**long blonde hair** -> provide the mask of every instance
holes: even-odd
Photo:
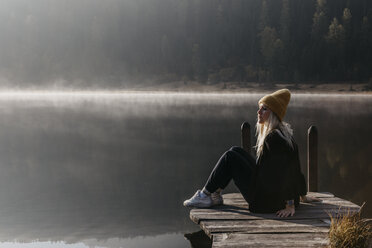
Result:
[[[256,155],[258,159],[263,153],[264,143],[266,137],[269,133],[275,129],[279,129],[282,133],[285,139],[289,145],[293,148],[293,144],[292,139],[293,131],[291,127],[288,123],[278,120],[280,119],[272,112],[271,111],[269,118],[268,116],[268,120],[263,123],[262,124],[257,121],[256,126],[256,133],[257,139],[256,146],[254,147],[256,150]]]

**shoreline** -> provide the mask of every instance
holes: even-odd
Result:
[[[54,87],[46,87],[42,89],[38,88],[15,88],[11,89],[7,88],[0,88],[0,96],[30,94],[30,95],[67,94],[77,95],[81,94],[85,95],[94,94],[108,94],[137,93],[159,93],[170,94],[174,93],[185,94],[245,94],[261,94],[270,93],[278,89],[286,88],[295,94],[321,94],[344,95],[372,95],[372,83],[329,83],[325,84],[305,83],[294,84],[288,83],[264,84],[260,83],[232,82],[210,84],[203,84],[193,81],[179,81],[160,84],[149,84],[147,83],[139,84],[133,87],[107,88],[88,88]]]
[[[167,92],[192,93],[266,93],[285,88],[289,89],[292,93],[315,94],[359,94],[372,95],[372,83],[330,83],[324,84],[301,83],[297,84],[283,83],[278,83],[269,85],[267,84],[239,82],[231,82],[211,84],[202,84],[194,81],[184,82],[178,81],[180,82],[175,82],[153,85],[146,85],[138,86],[127,90],[132,91],[138,91],[142,92],[144,91]]]

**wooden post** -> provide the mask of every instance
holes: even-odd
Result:
[[[251,154],[251,145],[250,128],[250,124],[248,122],[244,122],[241,126],[241,143],[244,150]]]
[[[308,130],[307,149],[307,161],[308,187],[308,191],[311,192],[317,192],[318,190],[318,134],[317,129],[315,126],[311,126]]]

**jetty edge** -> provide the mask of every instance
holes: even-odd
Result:
[[[328,235],[330,224],[330,216],[335,217],[350,213],[355,213],[360,211],[360,206],[346,200],[336,197],[332,193],[324,192],[308,192],[308,195],[320,198],[323,202],[301,203],[297,209],[294,216],[284,218],[278,217],[275,213],[271,214],[259,214],[253,213],[248,210],[248,204],[244,199],[240,193],[223,194],[224,205],[212,207],[207,209],[195,208],[190,210],[190,217],[193,222],[199,225],[208,237],[212,239],[212,248],[223,247],[311,247],[325,247],[329,244]]]

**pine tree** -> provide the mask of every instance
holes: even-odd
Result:
[[[260,34],[261,54],[263,55],[266,67],[270,70],[270,72],[275,74],[278,70],[277,70],[280,66],[280,59],[283,53],[283,43],[277,35],[275,28],[267,27],[265,27],[263,31]]]
[[[289,60],[292,49],[289,48],[290,44],[290,34],[289,27],[290,25],[289,0],[282,0],[282,5],[280,19],[280,39],[282,43],[283,47],[281,55],[278,55],[278,64],[276,68],[278,72],[279,73],[275,73],[283,79],[288,80],[290,75]]]
[[[343,57],[342,61],[344,65],[345,68],[342,70],[345,72],[346,80],[350,80],[352,77],[353,70],[352,65],[354,62],[354,57],[355,49],[353,48],[352,39],[352,31],[351,22],[352,16],[351,12],[349,8],[345,8],[343,12],[342,21],[342,22],[344,29],[344,47],[342,52],[344,56]]]
[[[342,20],[343,26],[345,30],[345,34],[346,38],[350,39],[352,34],[351,33],[351,23],[352,15],[350,9],[346,8],[345,8],[343,12]]]
[[[334,44],[335,45],[341,46],[344,44],[345,38],[345,30],[342,24],[339,24],[337,18],[333,18],[333,19],[330,25],[329,26],[329,30],[327,35],[326,38],[327,41]]]
[[[367,16],[363,16],[361,24],[361,28],[360,37],[357,48],[358,54],[358,59],[359,65],[358,70],[360,71],[359,76],[358,74],[360,80],[364,78],[364,79],[368,79],[371,80],[372,78],[371,68],[372,64],[372,59],[371,61],[372,55],[372,30],[370,22],[368,17]]]
[[[282,5],[280,21],[280,37],[283,42],[284,46],[286,46],[286,48],[289,44],[290,35],[289,30],[290,21],[289,10],[289,0],[282,0]]]
[[[269,20],[268,11],[267,2],[266,0],[262,0],[262,4],[261,9],[260,19],[258,27],[258,29],[260,32],[264,30],[265,28],[265,27],[269,26]]]
[[[316,40],[322,39],[324,35],[327,31],[327,18],[328,20],[326,13],[326,0],[317,0],[316,5],[316,11],[314,14],[313,18],[312,33],[312,37]]]

